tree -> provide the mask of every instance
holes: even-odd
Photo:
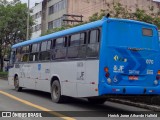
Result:
[[[8,48],[12,45],[18,42],[23,41],[26,39],[27,23],[27,17],[28,11],[27,4],[23,4],[19,1],[21,0],[14,0],[10,2],[9,2],[6,0],[0,0],[0,50],[1,68],[2,71],[3,67],[3,59],[5,54],[6,56],[7,51],[11,51]],[[31,17],[30,18],[30,36],[31,34],[31,27],[34,23]]]

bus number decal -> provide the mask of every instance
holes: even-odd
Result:
[[[124,71],[124,66],[122,65],[119,66],[115,65],[114,64],[113,71],[113,72],[118,73],[124,73],[124,72],[123,69]]]
[[[153,75],[154,71],[153,73],[153,70],[147,70],[147,74],[149,75]]]
[[[84,80],[84,72],[77,72],[77,80]]]
[[[146,64],[154,64],[154,60],[148,59],[146,60]]]

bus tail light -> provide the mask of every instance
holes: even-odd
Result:
[[[106,73],[110,71],[109,70],[108,67],[105,67],[104,70]]]
[[[158,70],[156,78],[158,80],[160,80],[160,70]]]
[[[157,80],[160,80],[160,76],[158,74],[156,77]]]
[[[108,79],[110,75],[111,74],[107,73],[105,75]]]
[[[105,73],[106,78],[109,78],[110,74],[109,73],[109,68],[107,67],[105,67],[104,70],[106,74]]]

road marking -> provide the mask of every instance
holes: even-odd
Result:
[[[38,109],[49,113],[57,117],[59,117],[65,120],[77,120],[71,117],[69,117],[54,111],[43,107],[32,103],[28,101],[21,99],[10,94],[6,92],[2,91],[0,91],[0,94],[2,94],[15,100],[30,106]]]

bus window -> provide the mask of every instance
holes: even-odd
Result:
[[[12,49],[10,60],[10,65],[13,65],[15,63],[16,51],[15,49]]]
[[[87,57],[92,57],[90,58],[94,57],[98,57],[99,49],[99,43],[100,39],[99,41],[100,37],[99,39],[100,34],[99,30],[94,30],[90,31],[89,35],[89,39],[87,49]]]
[[[46,42],[42,42],[41,45],[41,49],[39,59],[42,60],[50,60],[50,51],[51,45],[51,41],[44,41]]]
[[[151,29],[146,28],[142,28],[142,32],[144,36],[153,36],[153,30]]]
[[[66,37],[62,37],[64,38],[60,38],[56,39],[55,46],[55,59],[64,59],[66,56],[66,47],[67,41],[66,43],[67,39]]]
[[[21,48],[20,47],[16,49],[16,61],[14,62],[20,62],[21,60]]]
[[[31,53],[29,57],[29,61],[38,61],[39,49],[40,46],[39,43],[35,43],[37,44],[33,44],[31,47]]]
[[[82,34],[78,33],[80,34],[75,34],[70,36],[69,44],[67,57],[70,58],[84,58],[85,57],[86,45],[85,47],[86,42],[85,37],[85,33],[80,33]]]
[[[22,49],[21,53],[22,55],[21,62],[25,62],[29,61],[29,54],[30,50],[29,52],[29,46],[23,46]]]

